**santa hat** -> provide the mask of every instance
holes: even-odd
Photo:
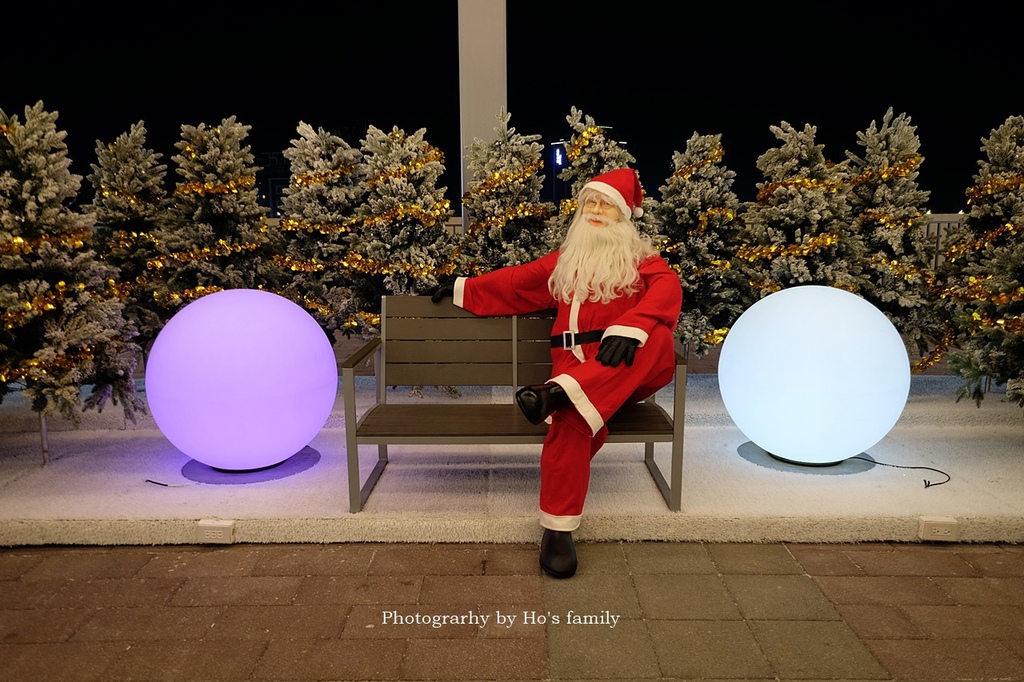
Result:
[[[643,192],[636,170],[628,168],[622,168],[596,176],[586,183],[582,189],[590,189],[595,190],[611,199],[625,216],[639,218],[644,214],[641,205],[643,198]]]

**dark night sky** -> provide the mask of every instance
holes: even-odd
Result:
[[[784,120],[799,128],[813,124],[828,157],[838,161],[856,147],[856,134],[891,108],[916,124],[924,158],[918,181],[931,194],[930,209],[938,214],[960,210],[981,156],[980,141],[1012,115],[1024,115],[1018,34],[1024,12],[1017,3],[967,4],[904,2],[829,5],[797,2],[740,9],[738,3],[709,3],[713,8],[643,0],[605,9],[549,0],[507,0],[508,112],[518,133],[540,135],[545,145],[572,135],[565,118],[573,105],[613,129],[612,138],[627,142],[648,192],[654,194],[672,170],[671,158],[693,133],[722,135],[726,165],[738,174],[734,187],[742,200],[750,200],[761,177],[755,159],[777,143],[769,128]],[[236,6],[188,13],[182,4],[150,3],[137,18],[81,6],[44,12],[24,3],[5,11],[3,32],[4,76],[0,90],[0,110],[21,116],[25,106],[42,100],[47,110],[59,112],[58,127],[66,131],[73,171],[84,176],[95,159],[96,140],[108,142],[142,119],[148,131],[147,145],[162,154],[169,165],[182,124],[215,123],[230,115],[251,127],[249,141],[255,154],[282,152],[302,121],[334,131],[355,147],[369,125],[413,131],[426,127],[426,140],[445,152],[447,171],[441,181],[455,197],[459,183],[458,1],[428,2],[336,3],[322,10],[307,3],[268,13],[240,12]]]

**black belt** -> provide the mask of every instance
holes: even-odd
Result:
[[[585,332],[576,332],[566,331],[561,334],[557,335],[551,337],[551,346],[554,348],[561,348],[567,350],[583,344],[597,342],[601,340],[605,330],[594,330]]]

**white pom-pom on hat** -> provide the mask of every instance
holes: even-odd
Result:
[[[640,184],[637,172],[633,169],[623,168],[604,173],[593,178],[581,189],[592,189],[610,198],[625,216],[640,218],[644,213],[641,206],[643,198],[643,190]]]

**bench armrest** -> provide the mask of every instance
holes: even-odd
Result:
[[[342,371],[347,370],[352,370],[366,361],[367,357],[373,353],[381,344],[381,339],[378,337],[371,339],[358,348],[354,353],[344,360],[341,366]]]

